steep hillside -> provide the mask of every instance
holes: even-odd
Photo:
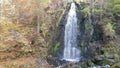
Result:
[[[59,50],[60,54],[63,51],[64,47],[64,32],[66,21],[68,15],[67,15],[71,5],[70,4],[72,0],[1,0],[0,3],[0,68],[51,68],[58,67],[63,65],[63,68],[73,68],[84,67],[82,68],[97,66],[102,66],[109,65],[113,68],[120,68],[120,37],[120,0],[74,0],[76,7],[77,7],[75,11],[76,11],[78,20],[78,25],[80,26],[79,30],[81,30],[81,37],[77,38],[82,42],[79,42],[79,46],[85,59],[81,60],[83,61],[79,63],[70,63],[64,64],[64,61],[59,61],[58,56],[57,58],[58,52]]]
[[[4,68],[14,68],[12,67],[21,68],[26,68],[27,65],[28,67],[32,65],[33,67],[31,68],[35,68],[37,61],[36,59],[42,58],[40,59],[45,59],[48,54],[47,53],[48,50],[51,46],[54,39],[56,29],[58,22],[59,24],[60,19],[59,17],[61,16],[64,10],[66,5],[62,2],[64,1],[54,0],[43,0],[45,1],[39,0],[34,0],[36,1],[28,0],[3,0],[5,1],[1,1],[1,7],[0,7],[2,10],[0,20],[0,32],[1,30],[0,37],[0,66]],[[30,62],[28,61],[31,60]],[[25,61],[27,62],[24,62]],[[40,63],[41,65],[41,62]]]

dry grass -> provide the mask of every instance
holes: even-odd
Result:
[[[35,68],[36,58],[31,56],[32,57],[24,57],[12,60],[8,60],[1,62],[0,63],[0,68],[25,68],[29,67],[30,68]],[[26,66],[27,67],[25,67],[25,66]]]

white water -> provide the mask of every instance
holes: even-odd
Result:
[[[72,2],[71,7],[68,14],[67,22],[65,26],[65,30],[64,43],[65,47],[64,48],[63,60],[69,61],[72,62],[78,62],[80,59],[80,52],[81,54],[80,48],[79,48],[77,43],[78,41],[77,42],[77,37],[79,33],[78,27],[79,27],[77,23],[76,8],[75,3],[73,3]]]

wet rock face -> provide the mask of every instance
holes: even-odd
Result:
[[[115,63],[117,64],[112,65],[111,68],[120,68],[120,63]]]
[[[95,29],[93,35],[93,39],[96,41],[103,41],[103,36],[102,27],[99,25],[97,25],[93,28]]]
[[[64,46],[63,46],[64,44],[63,44],[64,43],[64,40],[63,39],[64,39],[64,29],[65,29],[65,24],[67,24],[65,23],[66,22],[66,17],[68,17],[66,16],[68,14],[69,7],[67,9],[59,25],[58,29],[57,29],[57,34],[56,35],[58,35],[56,36],[57,37],[56,40],[55,40],[56,42],[54,42],[54,45],[56,44],[56,42],[60,42],[60,47],[59,47],[59,51],[56,52],[53,52],[53,53],[56,58],[56,54],[58,57],[62,57],[63,53]],[[77,7],[76,12],[77,12],[77,17],[78,17],[78,24],[80,27],[79,29],[81,31],[81,34],[82,34],[81,37],[78,38],[79,41],[82,41],[83,38],[85,43],[87,41],[87,44],[85,44],[85,46],[83,47],[83,51],[85,51],[85,54],[89,54],[89,55],[86,55],[86,58],[89,58],[90,59],[92,56],[88,57],[87,56],[89,56],[90,54],[92,54],[92,51],[91,51],[91,53],[87,53],[87,51],[93,50],[92,49],[88,49],[88,50],[87,49],[84,49],[87,45],[89,43],[89,41],[87,41],[87,38],[89,38],[88,36],[87,38],[82,37],[82,35],[84,35],[85,34],[85,23],[87,20],[85,20],[84,16],[82,14],[80,11],[81,10],[81,6],[79,4],[76,4]],[[79,42],[79,45],[81,45],[80,42]],[[57,61],[57,58],[56,61]],[[87,32],[86,32],[87,33]],[[89,39],[88,39],[89,40]],[[90,47],[89,47],[90,48]],[[58,58],[59,59],[59,58]]]
[[[83,46],[83,51],[85,51],[85,53],[82,54],[86,56],[86,58],[92,59],[91,58],[91,57],[88,57],[92,54],[92,57],[94,60],[91,62],[96,65],[99,64],[97,65],[107,64],[111,65],[115,63],[116,62],[115,58],[113,54],[111,55],[112,54],[107,54],[106,56],[103,54],[107,53],[103,50],[102,49],[101,51],[102,45],[104,49],[105,47],[106,52],[109,48],[111,53],[112,52],[115,52],[113,51],[112,51],[112,47],[110,50],[109,45],[108,47],[106,47],[109,43],[109,42],[113,40],[114,39],[111,39],[113,35],[109,30],[108,27],[106,30],[106,26],[109,24],[106,22],[102,22],[106,24],[96,24],[99,22],[95,23],[92,24],[94,26],[90,28],[94,29],[93,35],[91,36],[87,34],[90,34],[89,29],[87,32],[85,29],[86,22],[88,22],[88,18],[86,19],[83,14],[81,14],[80,10],[80,6],[76,5],[78,6],[77,13],[78,19],[79,17],[78,23],[81,28],[79,29],[82,29],[82,34],[81,32],[82,38],[81,40],[81,36],[79,39],[78,37],[78,40],[83,42],[81,45],[81,42],[78,43],[80,43],[80,47],[81,47]],[[58,31],[57,38],[56,40],[58,40],[56,41],[61,43],[61,44],[59,48],[60,48],[60,51],[56,53],[55,51],[55,53],[60,56],[63,57],[61,56],[63,52],[63,44],[64,46],[63,42],[64,34],[65,23],[61,22],[59,25]],[[91,45],[87,47],[90,49],[84,49],[84,46],[83,44],[85,44],[85,48],[87,45]],[[111,45],[110,43],[110,47],[113,46],[114,49],[114,43]],[[65,20],[63,19],[66,19],[64,15],[62,22],[63,21]],[[91,54],[86,52],[88,52],[88,51],[93,53],[91,53]],[[91,37],[92,37],[92,39],[87,39]],[[92,25],[90,24],[89,24],[87,23],[87,25]],[[98,19],[99,17],[98,18],[96,17],[95,19]],[[118,56],[117,54],[116,58]],[[87,44],[84,43],[86,43],[87,41]],[[88,55],[85,55],[86,54]]]
[[[59,15],[56,11],[57,18],[56,21],[57,19],[56,24],[58,25],[54,27],[56,27],[55,31],[55,35],[54,38],[55,38],[53,43],[56,44],[58,42],[60,42],[61,46],[63,46],[64,40],[63,41],[64,37],[64,32],[65,26],[67,19],[66,21],[67,17],[68,11],[70,7],[68,4],[65,9],[64,7],[60,8],[62,9],[65,11],[62,16],[62,13],[59,13]],[[58,18],[61,17],[63,18]],[[55,20],[54,19],[54,21],[55,21]],[[58,21],[59,20],[61,21]]]

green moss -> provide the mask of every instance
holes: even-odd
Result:
[[[113,64],[110,60],[104,59],[103,60],[101,63],[103,65],[107,64],[112,65]]]
[[[60,41],[59,43],[58,41],[54,47],[54,48],[55,53],[58,49],[59,51]]]
[[[90,59],[87,63],[88,63],[88,66],[92,66],[90,67],[94,66],[94,64]]]
[[[120,0],[114,0],[115,5],[116,4],[120,4]]]
[[[59,26],[60,22],[62,19],[66,10],[64,9],[63,8],[62,13],[58,20],[56,24],[57,28]]]
[[[118,4],[113,7],[113,12],[115,15],[120,17],[120,4]]]
[[[82,41],[81,44],[82,48],[84,45],[84,43]]]
[[[80,11],[86,15],[91,15],[90,10],[90,9],[91,8],[87,7],[82,10]]]
[[[118,12],[120,12],[120,4],[118,4],[113,7],[113,11]]]
[[[115,32],[113,28],[113,25],[110,23],[109,23],[106,25],[108,30],[113,33]]]
[[[86,23],[85,25],[85,29],[88,31],[92,29],[92,25],[90,23]]]

